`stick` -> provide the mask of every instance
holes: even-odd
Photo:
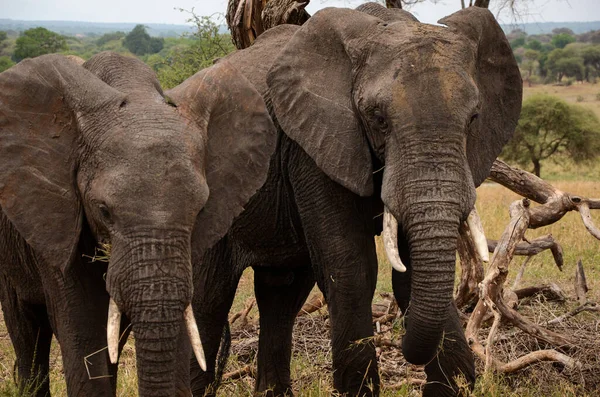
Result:
[[[574,283],[574,287],[577,299],[581,305],[585,304],[587,300],[586,294],[589,290],[587,284],[586,278],[581,259],[579,259],[577,263],[575,278]]]
[[[239,379],[245,376],[249,376],[254,377],[254,372],[255,374],[254,368],[249,365],[247,365],[237,370],[224,374],[223,377],[224,380],[234,380]]]
[[[600,312],[600,307],[596,303],[590,302],[586,302],[571,311],[560,316],[547,322],[548,325],[556,324],[560,323],[566,319],[572,317],[580,313],[585,312]]]

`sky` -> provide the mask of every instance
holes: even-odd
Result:
[[[198,15],[211,15],[225,12],[228,0],[17,0],[0,0],[0,18],[28,20],[56,20],[102,22],[134,22],[184,24],[187,18],[186,13],[179,11],[178,7],[189,10],[193,8]],[[517,0],[527,2],[528,8],[521,11],[521,22],[556,22],[579,21],[600,21],[600,0]],[[460,0],[432,0],[438,3],[436,5],[430,0],[409,9],[423,22],[434,23],[441,18],[460,9]],[[354,8],[366,0],[312,0],[307,9],[312,14],[322,8],[332,6],[345,6]],[[514,22],[506,12],[496,16],[504,23]],[[500,0],[491,0],[491,4],[498,3]]]

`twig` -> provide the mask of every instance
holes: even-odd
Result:
[[[241,327],[244,327],[247,323],[247,317],[249,313],[253,307],[255,303],[256,302],[254,298],[252,298],[247,300],[245,304],[245,308],[241,310],[237,313],[232,316],[229,321],[232,326],[237,320],[241,318]]]
[[[586,294],[588,290],[587,282],[581,259],[579,259],[577,263],[575,278],[574,283],[574,287],[577,299],[581,305],[585,304],[587,300]]]
[[[237,370],[229,372],[223,375],[223,379],[226,380],[234,380],[239,379],[245,376],[249,376],[254,377],[255,372],[253,367],[251,365],[247,365]]]
[[[596,303],[592,302],[586,302],[571,311],[553,319],[547,322],[548,325],[556,324],[560,323],[566,319],[574,316],[580,313],[585,312],[600,312],[600,307]]]

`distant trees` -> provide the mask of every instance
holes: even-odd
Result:
[[[65,37],[42,27],[25,30],[17,39],[15,49],[13,53],[13,59],[18,62],[22,60],[22,59],[34,57],[45,54],[68,50],[68,48]]]
[[[11,59],[10,57],[6,56],[0,56],[0,72],[2,72],[8,69],[14,65],[15,64]]]
[[[600,152],[600,122],[592,111],[579,105],[571,105],[559,98],[547,95],[536,95],[524,101],[520,119],[513,138],[505,148],[501,156],[509,161],[513,161],[523,166],[532,165],[534,174],[540,177],[541,169],[541,161],[557,155],[567,156],[576,162],[580,162],[596,158]]]
[[[135,26],[133,30],[128,34],[125,37],[122,44],[131,52],[136,55],[141,55],[158,53],[162,50],[164,43],[164,39],[162,38],[151,37],[147,32],[145,26],[140,24]]]
[[[118,40],[120,40],[126,36],[125,32],[120,31],[116,31],[118,32],[113,32],[107,33],[103,35],[96,40],[96,45],[100,47],[111,41]]]
[[[575,42],[576,40],[574,36],[568,33],[558,33],[553,36],[551,40],[551,44],[555,47],[561,49],[565,47],[569,44]]]

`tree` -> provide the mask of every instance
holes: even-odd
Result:
[[[582,57],[578,56],[577,52],[572,48],[561,49],[557,48],[549,53],[547,61],[545,62],[545,66],[552,74],[556,76],[558,82],[561,82],[564,76],[570,77],[574,77],[579,80],[583,80],[584,72],[584,61]]]
[[[179,46],[174,48],[168,55],[166,61],[161,61],[155,57],[149,56],[147,61],[156,72],[162,87],[166,89],[171,88],[179,84],[199,70],[209,66],[213,64],[215,59],[222,57],[236,49],[232,46],[230,35],[224,35],[219,33],[219,26],[208,17],[204,16],[198,16],[190,10],[191,18],[186,21],[196,24],[196,31],[190,36],[193,41],[192,46]]]
[[[65,37],[41,27],[25,30],[20,37],[16,41],[15,49],[13,55],[13,59],[17,62],[21,61],[22,59],[29,58],[51,53],[68,50]]]
[[[531,50],[540,51],[542,50],[542,44],[539,40],[533,39],[534,40],[530,40],[526,45],[526,49],[527,48]]]
[[[8,69],[14,65],[15,63],[7,56],[0,56],[0,72],[2,72]]]
[[[160,52],[163,48],[164,42],[164,38],[153,38],[148,34],[144,25],[139,24],[135,26],[133,30],[128,34],[125,37],[122,44],[131,52],[136,55],[152,54]]]
[[[100,47],[111,41],[118,40],[120,40],[126,36],[125,32],[123,32],[119,31],[115,32],[106,33],[96,40],[96,45]]]
[[[593,159],[598,156],[600,148],[600,122],[592,111],[579,105],[572,105],[559,98],[543,94],[530,97],[524,101],[519,122],[514,136],[502,152],[502,157],[509,161],[513,161],[523,166],[533,165],[533,174],[540,176],[541,170],[541,162],[553,156],[564,155],[576,162],[580,162]]]
[[[554,46],[554,47],[562,49],[563,48],[567,45],[576,41],[575,37],[567,33],[560,33],[555,35],[551,38],[551,42]]]
[[[600,45],[590,45],[585,47],[581,52],[586,70],[586,77],[590,82],[590,75],[598,76],[600,73]],[[590,73],[591,70],[594,73]]]

